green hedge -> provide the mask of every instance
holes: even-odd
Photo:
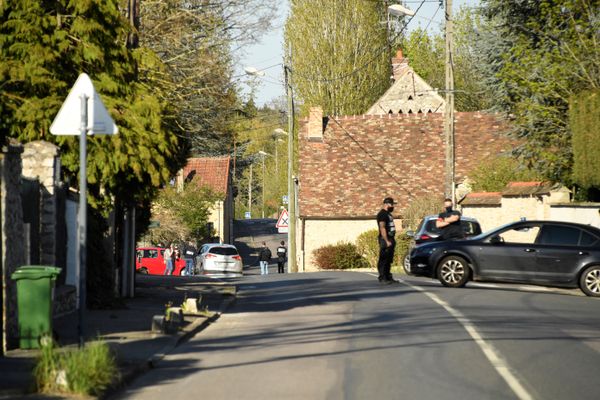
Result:
[[[365,258],[358,252],[356,247],[354,244],[346,242],[340,242],[334,245],[327,245],[316,249],[313,253],[317,266],[321,269],[327,270],[332,269],[341,269],[364,268],[368,267],[369,265]]]
[[[377,228],[362,233],[356,240],[356,245],[358,253],[361,254],[372,268],[376,268],[379,255],[378,232]],[[401,266],[404,258],[407,253],[411,238],[403,233],[399,233],[396,239],[396,247],[393,266],[394,271],[402,270]]]
[[[572,133],[572,142],[574,162],[573,167],[573,177],[575,182],[583,187],[600,187],[600,168],[598,168],[598,160],[600,160],[600,90],[595,90],[585,91],[570,99],[569,120],[570,126]]]

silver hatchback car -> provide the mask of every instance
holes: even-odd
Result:
[[[237,275],[243,275],[243,264],[242,259],[235,245],[215,243],[210,243],[202,246],[196,259],[196,264],[200,274],[214,274]]]

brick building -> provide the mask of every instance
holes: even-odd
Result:
[[[216,237],[215,240],[225,243],[232,243],[233,207],[233,196],[231,176],[231,161],[230,157],[208,157],[206,158],[189,158],[186,165],[178,176],[178,185],[183,185],[183,182],[192,182],[209,188],[215,193],[220,195],[220,200],[216,201],[211,210],[209,221],[212,225]]]
[[[423,196],[443,196],[445,155],[443,113],[411,113],[336,117],[322,115],[321,107],[313,107],[308,118],[300,121],[299,136],[299,178],[297,235],[298,263],[300,270],[308,271],[316,268],[312,263],[312,252],[323,245],[343,241],[353,242],[360,233],[370,229],[376,229],[375,216],[379,210],[384,197],[391,196],[399,202],[394,214],[399,218],[411,200]],[[471,170],[484,160],[511,149],[513,142],[503,135],[505,123],[498,115],[479,112],[460,112],[455,114],[455,154],[456,182],[461,183]]]

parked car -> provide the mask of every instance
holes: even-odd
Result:
[[[430,242],[413,248],[410,255],[411,272],[416,275],[426,276],[439,279],[445,287],[463,287],[469,280],[529,283],[549,286],[578,287],[588,296],[600,297],[600,229],[587,225],[554,221],[518,221],[497,228],[466,240]]]
[[[165,248],[157,247],[141,247],[136,249],[136,271],[143,274],[163,275],[165,269],[164,254]],[[185,265],[185,260],[182,258],[176,260],[173,272],[173,275],[184,275]]]
[[[406,273],[410,275],[411,273],[410,258],[410,251],[416,246],[433,240],[437,240],[441,233],[441,229],[436,227],[436,220],[438,219],[438,215],[430,215],[423,218],[415,231],[407,231],[406,235],[412,237],[408,250],[403,262],[403,267]],[[479,222],[474,218],[463,216],[461,216],[461,226],[466,237],[469,237],[481,234],[482,231]]]
[[[243,275],[243,264],[242,259],[235,245],[215,243],[202,245],[197,258],[196,264],[200,274],[224,274]]]

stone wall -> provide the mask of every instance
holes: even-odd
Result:
[[[24,229],[22,207],[20,192],[22,167],[21,160],[21,154],[24,148],[19,144],[10,144],[2,148],[0,155],[0,200],[1,240],[2,292],[2,343],[3,351],[16,347],[18,336],[16,288],[15,282],[11,278],[11,274],[19,267],[25,264]]]
[[[56,259],[57,249],[56,237],[57,229],[57,200],[56,185],[60,178],[60,160],[58,156],[59,149],[56,145],[42,141],[34,141],[24,145],[22,160],[23,169],[22,173],[24,177],[38,179],[43,188],[42,193],[41,205],[40,232],[40,263],[43,265],[57,265]]]

